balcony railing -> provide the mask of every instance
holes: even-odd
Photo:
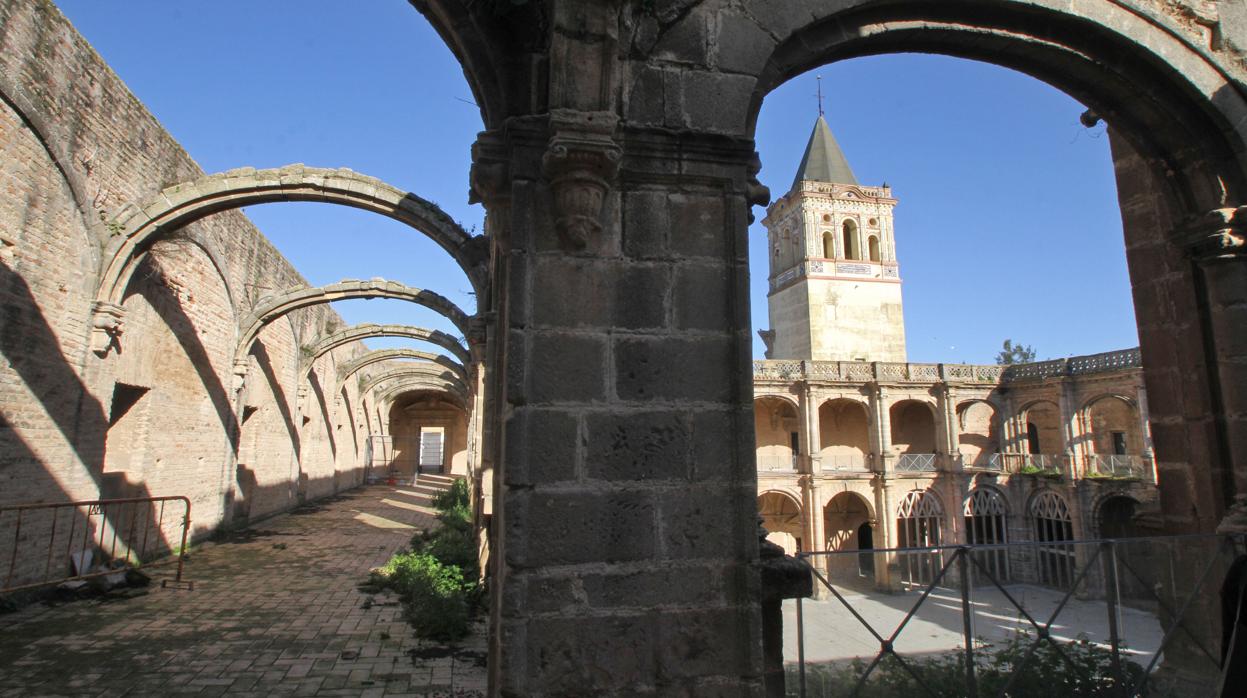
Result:
[[[1063,695],[1101,696],[1214,695],[1220,675],[1220,633],[1215,600],[1229,564],[1245,550],[1243,536],[1187,535],[1080,541],[1053,541],[803,553],[798,555],[812,565],[818,599],[793,599],[784,603],[786,692],[787,696],[856,697]]]
[[[1126,479],[1144,479],[1148,472],[1147,462],[1142,456],[1112,454],[1106,455],[1095,454],[1088,457],[1085,464],[1084,476],[1092,478],[1099,477]]]
[[[936,470],[936,454],[930,453],[911,453],[909,454],[902,454],[898,457],[895,469],[898,472],[930,472]]]
[[[1141,367],[1140,351],[1136,348],[1125,350],[1010,366],[959,364],[919,364],[915,363],[773,360],[754,361],[753,368],[755,380],[769,380],[878,381],[927,383],[944,382],[967,383],[1004,383],[1039,380],[1053,377],[1108,372]]]
[[[825,454],[820,457],[821,466],[824,471],[865,471],[869,469],[868,460],[868,456],[864,454]]]
[[[798,469],[798,455],[760,455],[756,456],[757,468],[760,471],[794,471]]]

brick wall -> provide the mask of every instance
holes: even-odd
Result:
[[[252,369],[241,400],[253,410],[236,415],[233,369],[238,318],[262,296],[307,283],[240,212],[222,212],[190,224],[151,246],[125,291],[125,331],[105,357],[90,351],[91,307],[110,234],[107,223],[127,204],[142,206],[165,187],[201,178],[202,171],[48,1],[16,0],[0,5],[0,235],[0,437],[0,505],[107,497],[182,494],[192,498],[196,533],[201,535],[236,516],[253,519],[358,483],[363,443],[350,415],[338,415],[334,395],[322,394],[301,379],[302,348],[343,322],[327,305],[294,312],[265,329],[251,356]],[[341,347],[316,362],[321,388],[334,390],[337,365],[365,350],[361,344]],[[20,545],[33,544],[51,531],[27,525]],[[356,387],[350,384],[343,405],[357,406]],[[0,517],[0,552],[7,552],[6,524]],[[241,468],[236,467],[231,440],[237,438]]]

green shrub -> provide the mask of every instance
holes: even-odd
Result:
[[[466,507],[469,505],[469,496],[468,485],[466,479],[460,478],[455,479],[450,488],[434,496],[432,500],[432,505],[440,511],[446,511],[460,505]]]
[[[444,564],[426,551],[396,554],[379,571],[380,581],[400,594],[406,604],[408,617],[419,636],[439,640],[455,640],[467,635],[469,627],[469,607],[474,595],[475,579],[471,584],[465,583],[463,573],[456,567]]]

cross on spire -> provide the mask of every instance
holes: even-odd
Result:
[[[818,113],[820,117],[824,116],[823,101],[821,90],[821,75],[816,75],[818,109]]]

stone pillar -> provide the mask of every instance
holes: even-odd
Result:
[[[886,475],[890,474],[892,470],[894,457],[891,451],[892,446],[891,441],[890,407],[887,390],[877,385],[872,393],[872,420],[876,426],[876,445],[877,451],[876,468],[879,473]]]
[[[942,433],[938,435],[940,448],[944,451],[945,459],[945,468],[949,470],[960,469],[958,441],[959,429],[957,425],[956,400],[954,388],[945,383],[940,388],[937,412]]]
[[[1084,441],[1085,430],[1082,425],[1081,412],[1077,407],[1071,392],[1073,387],[1069,382],[1062,380],[1060,384],[1060,391],[1058,401],[1061,423],[1061,432],[1063,441],[1062,451],[1069,460],[1069,466],[1071,474],[1081,472],[1081,466],[1085,465],[1087,452]]]
[[[504,135],[509,146],[510,228],[506,247],[495,247],[502,273],[497,320],[501,456],[492,524],[500,547],[495,550],[491,690],[506,695],[697,693],[729,690],[735,695],[757,695],[762,685],[752,413],[751,340],[748,311],[747,225],[753,144],[662,131],[621,133],[612,113],[555,111],[548,121],[510,122]]]
[[[816,474],[822,472],[821,449],[821,441],[818,400],[814,395],[813,388],[806,382],[802,395],[802,414],[809,460],[809,472]]]

